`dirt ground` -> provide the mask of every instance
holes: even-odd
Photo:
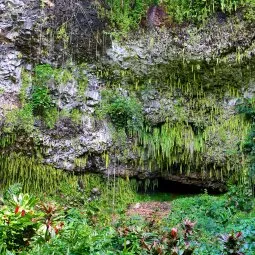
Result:
[[[143,217],[147,220],[149,221],[155,218],[160,219],[167,216],[169,213],[171,208],[170,203],[166,202],[140,202],[142,203],[138,203],[130,205],[127,211],[127,215],[130,216],[138,215]]]

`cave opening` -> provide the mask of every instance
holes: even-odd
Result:
[[[225,192],[221,189],[213,188],[212,187],[208,187],[203,183],[200,184],[202,185],[189,184],[185,184],[177,181],[162,179],[164,178],[159,178],[155,179],[149,179],[137,180],[139,184],[138,187],[138,192],[141,193],[166,193],[180,195],[191,195],[207,193],[210,194],[215,195],[224,193]]]

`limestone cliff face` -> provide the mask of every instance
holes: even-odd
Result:
[[[151,178],[160,177],[185,183],[192,183],[202,187],[223,188],[227,176],[243,168],[241,155],[238,151],[238,143],[244,139],[249,126],[236,114],[235,106],[240,98],[254,96],[255,91],[254,58],[255,50],[254,43],[255,33],[254,24],[243,20],[242,12],[227,18],[217,15],[201,28],[192,26],[163,29],[154,29],[133,34],[123,42],[109,42],[109,38],[103,35],[102,31],[107,25],[98,15],[99,3],[91,1],[73,1],[72,5],[67,1],[54,1],[12,0],[0,2],[0,124],[4,125],[6,114],[14,109],[21,107],[20,96],[22,88],[22,70],[32,75],[34,66],[47,63],[57,68],[67,68],[71,74],[69,78],[56,84],[51,81],[47,82],[52,98],[59,112],[78,110],[81,114],[79,122],[75,122],[68,116],[61,116],[53,127],[48,128],[40,121],[35,121],[33,130],[27,135],[23,135],[8,151],[17,149],[29,137],[37,147],[42,148],[42,162],[64,170],[82,172],[93,171],[111,175],[147,177]],[[134,136],[126,136],[124,145],[117,141],[109,118],[98,118],[97,111],[102,105],[102,90],[120,90],[124,97],[129,97],[132,93],[141,103],[145,122],[150,129]],[[79,78],[81,74],[86,76],[88,81],[85,91],[79,92]],[[86,60],[87,65],[77,66]],[[30,153],[24,147],[25,153]],[[30,93],[28,87],[26,93]]]

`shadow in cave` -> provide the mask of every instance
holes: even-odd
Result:
[[[150,180],[148,185],[148,179],[146,180],[139,180],[140,186],[139,184],[138,191],[140,193],[152,194],[159,193],[166,193],[180,195],[189,195],[202,194],[206,192],[209,194],[215,195],[218,194],[222,194],[223,192],[219,190],[210,188],[202,187],[204,186],[199,186],[192,184],[184,184],[179,182],[168,180],[166,180],[162,178],[157,178],[159,179]]]

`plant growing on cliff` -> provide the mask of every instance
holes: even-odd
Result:
[[[140,22],[142,17],[143,16],[144,16],[147,10],[147,8],[152,2],[153,4],[153,0],[140,0],[136,1],[130,0],[121,1],[117,0],[107,0],[107,3],[110,7],[110,11],[107,12],[107,16],[110,20],[118,35],[124,35],[132,29],[136,28]]]
[[[33,113],[36,115],[44,116],[45,115],[47,110],[54,106],[52,102],[52,99],[50,95],[49,91],[47,87],[47,82],[52,78],[54,78],[54,69],[49,65],[40,65],[36,66],[34,71],[35,75],[33,78],[33,84],[31,94],[31,98],[30,102],[33,108]]]
[[[75,69],[71,68],[72,72],[67,68],[54,68],[48,64],[43,64],[41,65],[36,65],[31,73],[23,70],[22,75],[22,84],[19,96],[21,104],[21,108],[14,109],[7,113],[4,130],[7,132],[12,132],[15,128],[24,132],[31,133],[34,129],[34,123],[36,118],[40,118],[48,128],[53,128],[59,117],[63,116],[64,112],[59,112],[55,104],[50,87],[51,86],[63,85],[76,78],[78,82],[78,100],[83,100],[85,96],[85,91],[87,87],[88,81],[86,74],[82,72],[81,65],[79,71]]]
[[[119,91],[106,91],[103,94],[103,102],[102,107],[98,110],[99,114],[103,117],[108,117],[114,126],[117,130],[124,129],[128,132],[134,130],[139,130],[143,124],[143,120],[142,107],[139,101],[133,96],[122,95]]]
[[[244,153],[247,157],[247,162],[249,171],[248,176],[250,184],[252,188],[253,195],[255,194],[254,190],[255,176],[255,99],[253,98],[249,98],[247,99],[243,99],[238,101],[237,104],[237,111],[238,113],[243,115],[251,124],[250,132],[248,134],[245,140],[241,145],[240,143],[240,148]]]
[[[243,7],[245,6],[247,10],[245,13],[245,17],[248,19],[252,19],[254,14],[252,7],[254,7],[253,0],[203,0],[205,1],[197,0],[139,0],[135,1],[131,0],[120,1],[116,0],[107,0],[107,3],[111,10],[106,11],[107,15],[111,22],[112,26],[115,30],[114,35],[122,36],[127,34],[131,30],[136,28],[141,22],[146,15],[147,10],[153,7],[158,6],[162,7],[167,10],[169,17],[172,17],[173,21],[178,23],[187,22],[191,22],[198,23],[205,20],[210,17],[214,13],[219,12],[229,14],[237,10],[237,8]]]
[[[169,15],[173,16],[175,20],[179,22],[188,21],[199,22],[204,20],[208,18],[212,14],[216,12],[220,12],[228,14],[235,11],[239,7],[244,6],[246,1],[240,0],[207,0],[203,1],[199,0],[165,0],[164,3],[168,9]]]
[[[49,92],[46,86],[42,85],[40,87],[40,85],[38,86],[33,86],[32,91],[31,98],[31,102],[33,110],[33,113],[36,115],[45,116],[46,112],[47,111],[54,106]]]

